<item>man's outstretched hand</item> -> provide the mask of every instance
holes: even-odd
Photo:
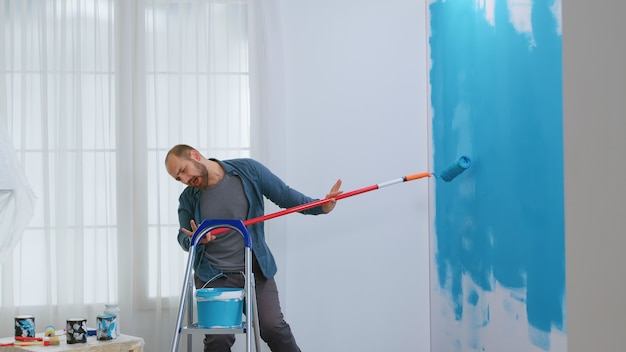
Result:
[[[193,218],[190,222],[191,227],[191,231],[185,228],[181,228],[181,231],[190,237],[190,240],[197,229],[197,226]],[[215,239],[215,235],[211,235],[209,232],[209,234],[204,236],[200,241],[199,243],[201,244],[205,244],[209,242],[210,241]]]
[[[344,192],[340,190],[340,188],[342,183],[341,179],[338,179],[334,185],[332,187],[329,193],[325,197],[326,199],[330,198],[334,198]],[[333,210],[336,204],[336,201],[337,200],[333,199],[328,202],[324,203],[322,206],[323,212],[327,214],[328,213]]]

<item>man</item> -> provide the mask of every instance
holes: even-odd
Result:
[[[184,250],[189,251],[191,237],[199,224],[206,219],[231,219],[246,220],[264,215],[264,196],[282,208],[289,208],[311,202],[315,200],[291,188],[258,161],[246,158],[226,160],[207,159],[198,151],[190,146],[181,144],[173,147],[166,156],[165,163],[167,171],[173,178],[187,185],[179,197],[178,215],[181,228],[178,234],[178,242]],[[253,266],[261,338],[265,341],[273,352],[293,352],[300,351],[289,326],[283,317],[279,302],[277,286],[274,279],[277,269],[275,261],[265,239],[263,221],[247,227],[252,242]],[[205,236],[198,246],[198,252],[194,261],[194,277],[196,288],[211,287],[243,287],[245,278],[241,275],[245,265],[243,237],[234,230],[222,234]],[[234,342],[234,335],[207,335],[204,340],[204,351],[229,352]],[[336,206],[336,200],[332,199],[320,206],[304,210],[303,214],[317,215],[329,213]],[[333,198],[340,194],[341,180],[337,180],[325,198]]]

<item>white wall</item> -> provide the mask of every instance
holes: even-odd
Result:
[[[407,1],[380,3],[371,1],[347,2],[281,0],[285,50],[288,122],[287,131],[295,134],[287,144],[287,181],[308,191],[323,194],[337,175],[344,178],[346,191],[426,166],[425,95],[424,38],[424,4]],[[290,237],[277,232],[272,239],[281,265],[278,278],[287,316],[303,349],[337,351],[344,349],[367,351],[380,350],[384,340],[398,341],[398,345],[381,350],[428,351],[427,247],[424,185],[418,182],[342,200],[336,212],[324,218],[311,219],[294,215],[285,224]],[[573,351],[623,351],[622,333],[626,324],[626,281],[622,271],[626,266],[624,226],[626,187],[623,181],[626,120],[626,72],[623,65],[626,60],[625,26],[620,16],[626,11],[626,2],[572,0],[563,3],[564,120],[567,260],[567,310],[568,350]],[[392,287],[403,297],[390,302],[371,292],[387,292]],[[323,252],[316,258],[307,248],[323,248]],[[365,257],[379,248],[385,249],[378,257]],[[370,315],[366,307],[373,303],[380,306]],[[331,276],[323,274],[333,268],[341,273]],[[329,263],[316,263],[321,256]],[[379,266],[388,261],[388,271]]]
[[[626,351],[624,336],[626,325],[626,277],[625,273],[626,223],[626,187],[624,180],[626,143],[624,136],[626,129],[626,42],[624,35],[626,28],[623,18],[626,8],[626,2],[605,0],[601,1],[569,0],[563,2],[564,133],[565,159],[566,235],[568,342],[569,352],[596,351]]]
[[[373,0],[331,1],[278,0],[284,50],[285,120],[264,120],[265,124],[281,126],[276,134],[268,137],[273,145],[286,147],[263,158],[279,170],[284,180],[293,187],[315,197],[324,197],[337,178],[343,179],[343,191],[349,191],[428,170],[427,127],[425,3],[420,1],[398,0],[382,2]],[[279,263],[278,283],[284,312],[302,349],[309,351],[429,351],[428,254],[428,179],[396,185],[341,200],[332,214],[316,217],[294,214],[267,222],[270,245]]]

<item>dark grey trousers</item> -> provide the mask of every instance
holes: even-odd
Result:
[[[255,259],[253,265],[259,322],[260,332],[261,337],[273,352],[301,352],[296,342],[289,325],[284,319],[279,302],[279,297],[277,287],[274,279],[265,279],[261,273]],[[204,341],[204,352],[230,352],[231,348],[235,341],[235,335],[221,334],[212,335],[206,334]],[[245,278],[242,274],[234,273],[205,284],[195,276],[195,282],[196,288],[223,287],[232,287],[243,288],[245,283]]]

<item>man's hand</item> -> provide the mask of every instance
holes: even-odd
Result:
[[[338,179],[331,189],[329,193],[325,196],[326,199],[335,197],[344,192],[339,190],[341,189],[340,188],[342,183],[341,179]],[[322,205],[323,212],[327,214],[328,213],[333,210],[336,204],[336,201],[337,200],[333,199],[328,202],[323,204]]]
[[[191,227],[192,231],[189,230],[185,228],[181,228],[181,231],[190,237],[190,240],[197,229],[197,226],[193,218],[190,222]],[[209,242],[210,241],[215,239],[215,236],[210,234],[204,236],[200,241],[199,243],[201,244],[205,244]]]

